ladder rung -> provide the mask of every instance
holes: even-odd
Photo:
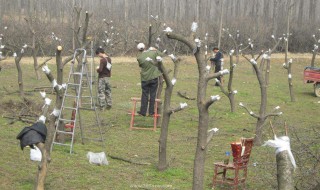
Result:
[[[84,110],[96,110],[93,108],[89,108],[79,107],[79,109]]]
[[[53,142],[53,144],[65,146],[71,146],[71,144],[67,144],[55,142]]]
[[[75,122],[75,120],[65,119],[60,118],[59,120],[61,121],[74,122]]]
[[[66,97],[70,97],[77,98],[78,96],[71,95],[67,94],[65,94]]]
[[[79,86],[81,84],[73,83],[66,83],[69,85]]]
[[[93,103],[88,102],[90,103],[86,103],[82,102],[82,105],[91,105]]]
[[[69,134],[73,135],[73,132],[64,131],[56,130],[57,133]]]
[[[62,109],[67,109],[76,110],[76,108],[72,107],[62,107]]]
[[[75,72],[70,74],[76,75],[80,75],[83,74],[79,72]]]

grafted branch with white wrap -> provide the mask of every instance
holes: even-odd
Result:
[[[274,140],[269,140],[264,143],[264,146],[268,146],[276,148],[276,152],[277,172],[278,190],[289,190],[294,189],[293,174],[294,169],[297,167],[296,164],[294,157],[291,151],[290,143],[290,139],[288,135],[288,129],[286,123],[284,124],[286,133],[285,136],[277,137],[277,136],[274,131],[274,128],[270,120],[270,126],[272,129],[274,136]]]

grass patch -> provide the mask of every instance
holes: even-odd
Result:
[[[196,100],[186,100],[177,95],[178,91],[186,92],[189,97],[197,97],[197,66],[192,57],[186,57],[180,65],[178,77],[173,93],[171,107],[177,107],[181,101],[189,104],[186,110],[172,114],[169,129],[167,154],[170,167],[166,171],[158,172],[156,168],[158,160],[158,143],[160,131],[129,130],[130,118],[128,114],[132,107],[131,97],[140,97],[141,93],[139,69],[135,58],[113,58],[112,83],[113,106],[111,110],[99,113],[102,123],[102,130],[105,144],[87,142],[82,146],[79,127],[77,128],[74,149],[75,153],[70,155],[69,151],[57,146],[52,153],[52,162],[50,163],[46,183],[46,189],[114,189],[118,190],[137,189],[191,189],[194,157],[197,140],[198,112]],[[236,68],[234,75],[234,81],[233,90],[239,91],[235,97],[236,105],[236,111],[231,114],[228,98],[223,95],[217,87],[209,85],[207,91],[207,98],[218,94],[223,98],[211,106],[209,110],[209,128],[219,127],[219,132],[210,143],[207,148],[204,185],[206,189],[211,189],[213,170],[213,163],[223,160],[224,152],[230,150],[230,142],[236,141],[241,137],[252,137],[254,133],[256,120],[237,104],[241,101],[256,113],[259,113],[260,90],[257,80],[249,63],[242,61]],[[289,133],[295,128],[303,140],[311,140],[315,142],[311,147],[314,152],[318,151],[320,142],[312,131],[312,127],[319,131],[319,99],[313,95],[313,85],[303,83],[302,73],[305,66],[310,64],[308,59],[302,59],[293,63],[294,91],[297,101],[290,102],[286,71],[282,67],[283,58],[276,58],[271,60],[270,84],[268,90],[268,100],[267,111],[271,111],[275,106],[280,106],[283,114],[280,118],[269,118],[275,123],[277,133],[284,134],[283,124],[285,120],[289,127]],[[0,145],[3,151],[0,157],[0,189],[8,190],[15,189],[32,189],[37,169],[37,163],[30,161],[28,148],[21,151],[16,136],[26,124],[17,121],[10,125],[10,120],[0,117]],[[251,157],[247,182],[247,189],[276,189],[276,167],[274,149],[266,147],[254,147]],[[15,105],[21,102],[17,92],[18,88],[16,69],[12,61],[8,59],[0,74],[0,114],[5,115],[11,109],[5,106],[7,102],[12,101]],[[32,64],[27,64],[31,59],[22,59],[23,77],[27,98],[40,103],[40,94],[33,89],[36,87],[51,86],[45,75],[41,73],[42,80],[36,81]],[[97,166],[89,164],[86,155],[88,151],[99,152],[103,151],[107,154],[109,165],[105,166]],[[108,155],[116,156],[136,162],[148,163],[148,165],[132,164],[108,157]],[[144,125],[152,125],[152,118],[137,118],[138,123]],[[267,125],[263,134],[265,140],[274,137]],[[291,141],[294,153],[300,151],[298,142],[294,137]],[[82,118],[87,118],[89,130],[92,122],[92,116],[88,113],[82,113]],[[164,65],[169,69],[173,69],[173,64],[167,58]],[[302,167],[295,175],[301,174],[309,169]],[[52,61],[49,67],[55,73],[55,66]],[[65,69],[65,80],[69,72],[68,65]],[[54,102],[54,95],[48,94]],[[226,83],[229,76],[224,76]],[[313,177],[320,177],[317,172]]]

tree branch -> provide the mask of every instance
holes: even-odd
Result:
[[[242,105],[241,101],[239,105],[244,108],[245,108],[246,111],[253,117],[258,119],[261,118],[257,115],[243,104]]]

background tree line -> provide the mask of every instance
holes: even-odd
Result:
[[[259,47],[258,49],[270,47],[270,36],[281,37],[286,33],[285,27],[287,14],[287,7],[291,6],[290,23],[290,30],[292,34],[291,40],[289,46],[289,51],[294,52],[311,52],[314,42],[311,36],[318,31],[320,20],[320,3],[316,0],[202,0],[90,0],[74,0],[70,1],[58,0],[0,0],[0,32],[3,32],[3,27],[7,26],[10,34],[7,38],[9,38],[13,41],[24,41],[28,39],[30,35],[27,30],[27,25],[24,18],[31,16],[33,17],[38,28],[38,37],[41,41],[43,54],[53,54],[50,38],[52,32],[61,39],[65,48],[72,49],[72,32],[76,14],[75,13],[74,7],[80,7],[84,10],[93,13],[89,26],[89,33],[95,37],[95,46],[103,45],[102,39],[104,34],[108,32],[117,36],[117,43],[113,43],[108,44],[113,50],[113,54],[128,54],[135,46],[135,40],[140,41],[147,41],[148,34],[148,26],[156,21],[171,27],[175,31],[187,36],[190,35],[190,31],[191,23],[195,21],[199,23],[199,30],[201,34],[208,33],[211,42],[210,46],[216,45],[218,41],[219,25],[219,18],[222,13],[222,24],[223,28],[228,28],[231,32],[239,30],[243,39],[252,38]],[[185,53],[188,51],[182,44],[176,43],[170,46],[174,51]],[[229,36],[222,36],[222,41],[221,48],[227,50],[229,45],[225,39]],[[109,25],[102,23],[105,18]],[[278,51],[283,51],[281,45]],[[157,30],[163,30],[163,26]],[[110,30],[116,30],[114,33]],[[84,13],[80,16],[84,17]]]

